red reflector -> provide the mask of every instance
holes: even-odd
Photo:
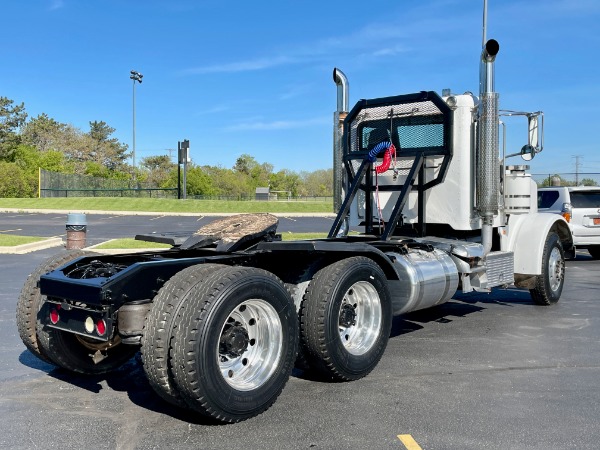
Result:
[[[106,325],[105,321],[101,319],[102,320],[98,320],[96,324],[96,330],[99,335],[104,335],[106,331]]]
[[[59,319],[59,315],[57,309],[52,308],[50,312],[50,320],[52,324],[54,324],[58,323]]]

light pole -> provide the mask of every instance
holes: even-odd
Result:
[[[135,112],[135,89],[136,81],[141,84],[142,82],[143,75],[137,71],[131,70],[130,73],[130,77],[133,81],[133,149],[132,153],[133,165],[133,176],[135,181],[136,175],[136,162],[135,158],[136,142],[135,125],[136,127]]]

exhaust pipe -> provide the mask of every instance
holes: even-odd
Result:
[[[485,44],[482,51],[481,58],[480,90],[480,94],[493,92],[495,91],[494,82],[494,64],[496,56],[499,51],[499,44],[495,39],[490,39]]]
[[[337,109],[334,115],[333,144],[333,193],[334,201],[333,203],[334,213],[337,213],[341,207],[345,194],[346,187],[344,166],[343,165],[343,147],[342,143],[343,129],[343,122],[348,113],[349,105],[349,85],[346,75],[340,70],[334,67],[333,74],[333,79],[337,86]]]
[[[334,68],[333,73],[333,79],[337,86],[337,112],[348,112],[349,106],[349,84],[347,78],[343,72],[339,68]]]
[[[499,186],[499,173],[498,158],[499,154],[498,109],[498,100],[499,96],[494,89],[494,63],[500,47],[496,40],[490,39],[485,44],[482,51],[480,65],[480,98],[478,114],[478,148],[477,171],[477,207],[482,220],[482,241],[485,256],[490,252],[492,245],[493,217],[498,214],[499,202],[498,196]]]

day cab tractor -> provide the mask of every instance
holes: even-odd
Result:
[[[493,292],[491,288],[513,286],[529,290],[534,304],[551,305],[560,299],[565,277],[565,256],[574,246],[568,225],[561,215],[537,212],[536,186],[523,165],[506,165],[506,151],[500,152],[500,115],[525,115],[528,123],[528,142],[519,153],[528,160],[543,148],[543,114],[500,112],[494,85],[494,62],[500,46],[492,39],[482,46],[480,95],[424,92],[360,101],[348,112],[348,82],[342,71],[334,69],[334,80],[338,86],[338,109],[334,115],[334,163],[338,213],[327,238],[302,241],[282,241],[276,231],[277,218],[268,214],[236,215],[206,225],[191,236],[157,235],[138,238],[170,242],[173,248],[163,251],[103,256],[84,251],[62,252],[39,267],[28,279],[18,299],[17,318],[19,333],[27,348],[38,357],[66,370],[87,375],[113,371],[139,352],[150,385],[165,401],[223,422],[237,422],[260,414],[273,404],[296,366],[330,380],[349,381],[366,376],[377,364],[386,349],[393,316],[438,305],[450,300],[457,291]],[[360,228],[361,234],[347,233]]]

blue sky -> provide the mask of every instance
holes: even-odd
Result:
[[[144,74],[143,83],[136,86],[136,159],[166,153],[177,146],[177,140],[189,139],[194,163],[231,167],[240,154],[249,153],[260,162],[271,162],[276,169],[313,170],[332,167],[332,119],[336,104],[336,91],[331,74],[334,67],[342,69],[350,81],[350,105],[361,99],[448,88],[455,92],[478,91],[478,61],[481,48],[482,1],[466,0],[275,1],[175,0],[166,1],[82,0],[31,0],[3,2],[3,39],[0,94],[25,105],[31,118],[43,112],[57,120],[87,130],[89,121],[102,120],[117,129],[115,136],[132,147],[132,69]],[[489,0],[488,37],[497,39],[501,46],[496,65],[496,89],[500,94],[500,108],[531,111],[543,110],[546,116],[545,150],[531,162],[533,173],[574,172],[576,155],[580,155],[581,172],[600,172],[599,106],[597,98],[600,87],[600,0]],[[517,151],[526,139],[525,123],[517,120],[509,122],[509,152]]]

